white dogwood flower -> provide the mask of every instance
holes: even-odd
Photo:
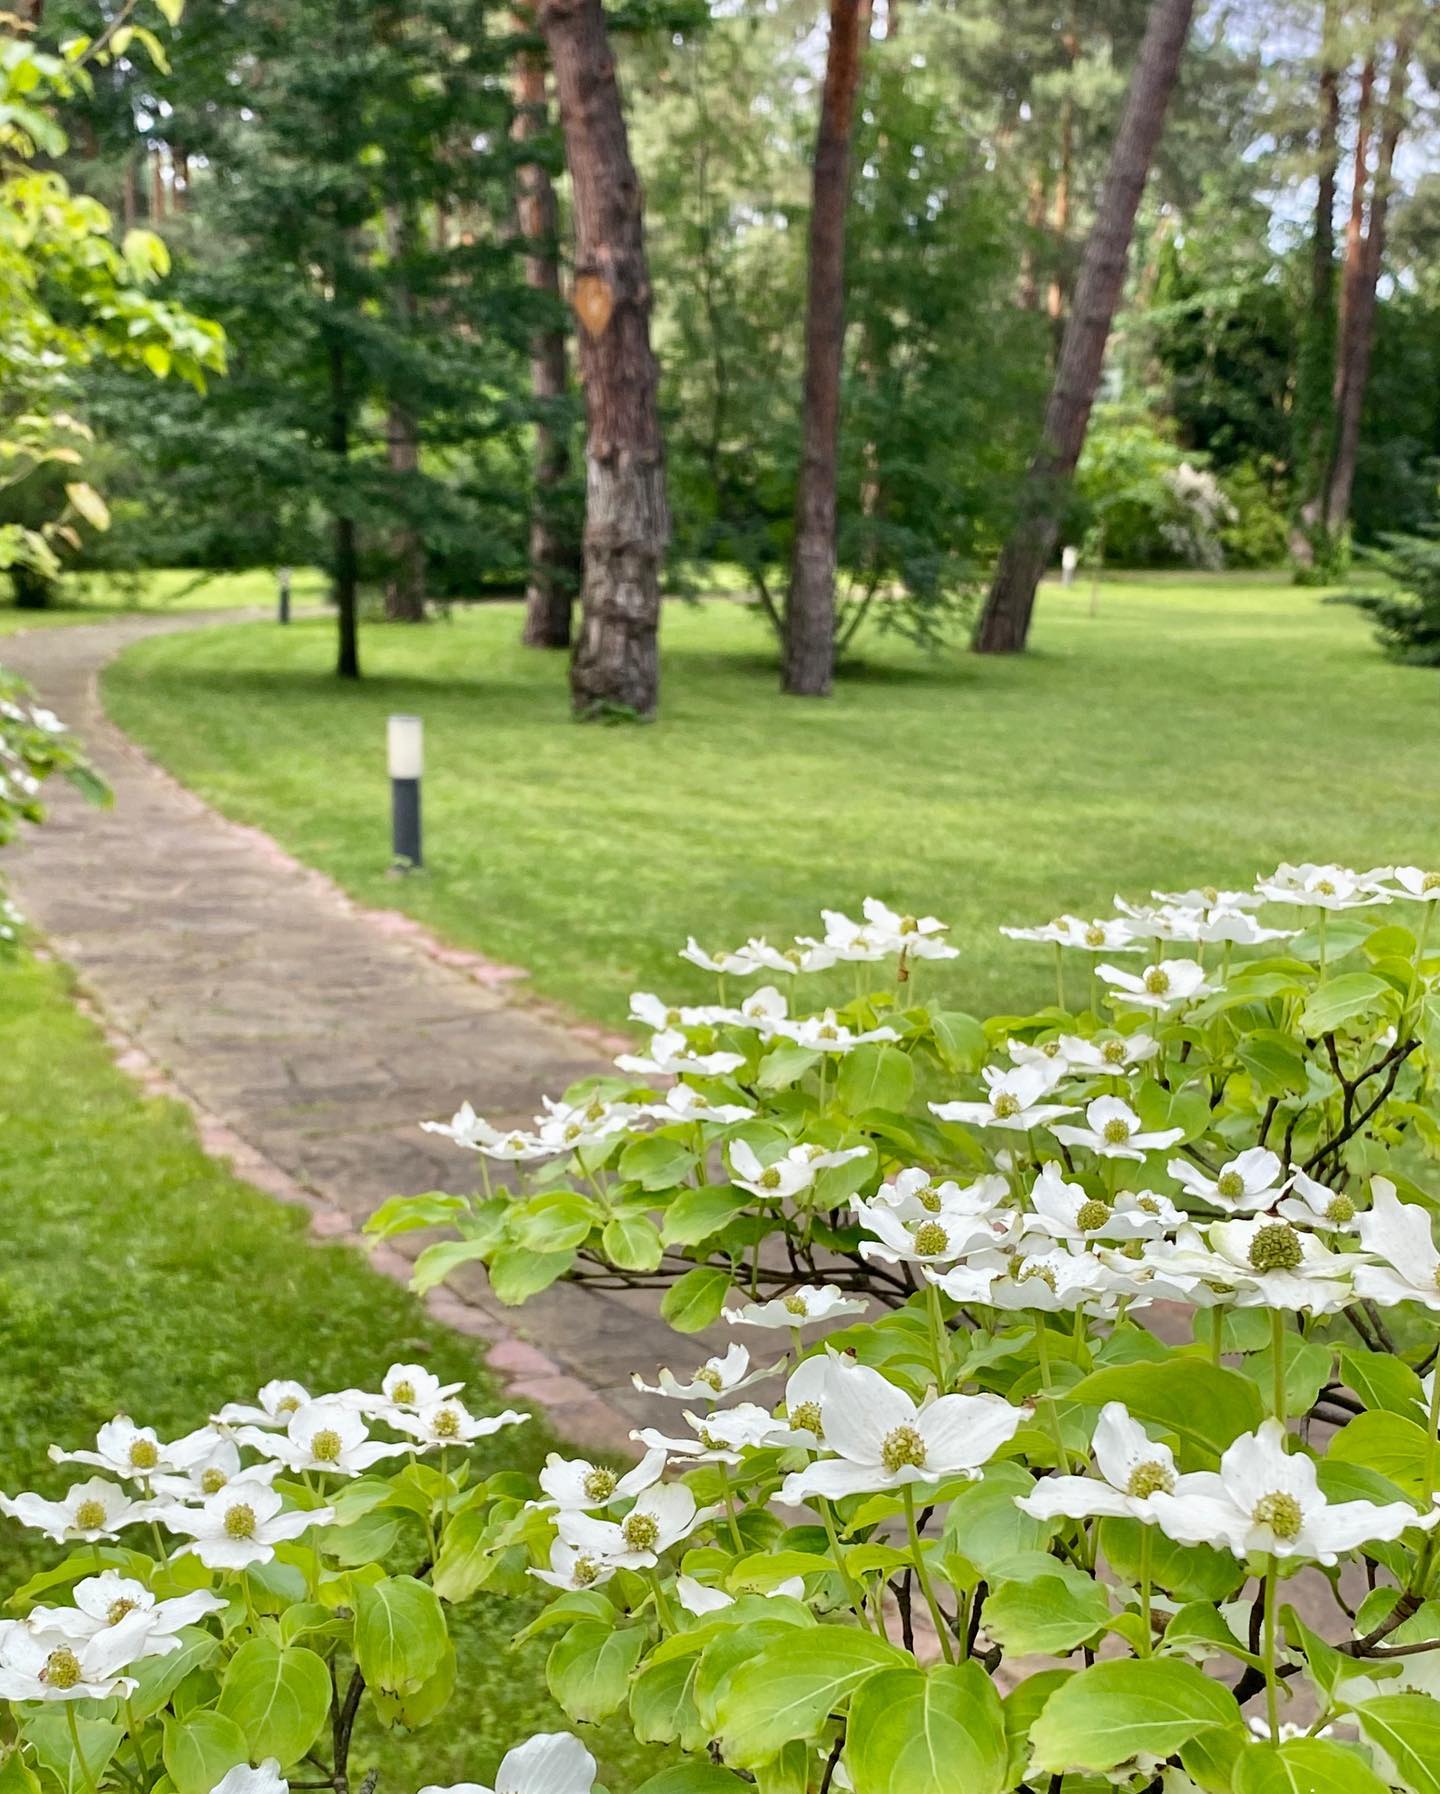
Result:
[[[81,1541],[92,1543],[113,1537],[125,1527],[151,1519],[154,1505],[151,1501],[133,1499],[128,1492],[100,1477],[94,1477],[72,1486],[60,1500],[51,1500],[30,1491],[11,1497],[0,1494],[0,1511],[58,1543]]]
[[[1183,909],[1199,909],[1207,912],[1215,910],[1251,910],[1257,908],[1263,900],[1252,891],[1235,891],[1213,886],[1204,886],[1178,892],[1167,892],[1152,891],[1151,896],[1157,903]]]
[[[890,1264],[947,1264],[976,1250],[1002,1245],[1014,1229],[1015,1217],[1007,1216],[1004,1222],[992,1217],[943,1210],[908,1222],[889,1205],[871,1204],[857,1197],[851,1204],[863,1227],[876,1237],[861,1242],[860,1251],[864,1258]]]
[[[1143,969],[1138,975],[1108,964],[1097,966],[1097,974],[1105,982],[1117,988],[1110,995],[1110,1001],[1165,1012],[1211,994],[1215,988],[1206,981],[1203,967],[1198,962],[1184,959],[1164,959]]]
[[[1224,1545],[1240,1558],[1254,1554],[1301,1558],[1327,1565],[1366,1541],[1396,1539],[1410,1527],[1433,1525],[1440,1516],[1440,1508],[1423,1517],[1406,1502],[1378,1504],[1363,1500],[1331,1503],[1319,1491],[1314,1460],[1304,1453],[1287,1451],[1287,1434],[1281,1422],[1272,1417],[1255,1432],[1239,1436],[1222,1454],[1219,1472],[1196,1472],[1180,1477],[1173,1492],[1152,1496],[1153,1513],[1163,1532],[1178,1543]]]
[[[677,1083],[667,1091],[662,1102],[650,1105],[643,1112],[662,1122],[685,1121],[728,1125],[752,1118],[756,1110],[746,1105],[714,1101],[691,1085]]]
[[[691,1576],[681,1574],[676,1577],[676,1594],[681,1606],[689,1613],[698,1617],[723,1610],[734,1605],[735,1597],[723,1591],[701,1583]],[[805,1592],[804,1578],[799,1576],[786,1579],[763,1592],[769,1596],[803,1600]]]
[[[148,1481],[158,1472],[173,1471],[181,1467],[166,1445],[161,1444],[153,1427],[138,1427],[128,1416],[121,1414],[101,1426],[97,1433],[95,1449],[68,1451],[51,1444],[48,1454],[52,1462],[75,1462],[94,1466],[131,1480]]]
[[[1179,1127],[1146,1132],[1138,1114],[1125,1101],[1113,1096],[1102,1096],[1091,1101],[1085,1108],[1086,1125],[1057,1124],[1051,1129],[1057,1139],[1068,1145],[1082,1147],[1102,1157],[1142,1161],[1148,1153],[1165,1149],[1183,1137],[1184,1129]]]
[[[741,950],[750,960],[755,970],[768,970],[790,975],[813,973],[831,969],[837,962],[838,954],[827,944],[808,937],[798,937],[789,948],[777,949],[764,940],[752,937]]]
[[[1148,1062],[1159,1050],[1158,1042],[1148,1034],[1138,1032],[1128,1036],[1114,1034],[1091,1037],[1062,1035],[1057,1043],[1061,1057],[1070,1074],[1121,1076]]]
[[[680,1030],[666,1029],[654,1034],[646,1054],[620,1054],[613,1063],[622,1070],[644,1076],[667,1075],[724,1076],[744,1064],[745,1055],[726,1051],[696,1052]]]
[[[526,1423],[531,1418],[530,1413],[507,1409],[493,1415],[475,1416],[459,1401],[451,1398],[428,1404],[412,1414],[398,1412],[390,1417],[390,1424],[416,1441],[424,1449],[468,1446],[507,1427]]]
[[[592,1098],[580,1103],[569,1104],[542,1097],[545,1114],[536,1117],[536,1141],[553,1151],[575,1151],[601,1142],[633,1126],[635,1121],[650,1112],[645,1105]]]
[[[1367,883],[1372,881],[1385,897],[1432,903],[1440,899],[1440,872],[1431,871],[1412,866],[1388,868],[1378,868],[1364,875]]]
[[[746,948],[735,951],[720,951],[712,955],[700,947],[692,935],[678,956],[703,969],[721,975],[750,976],[761,969],[760,963],[749,949],[754,943],[748,943]]]
[[[1047,1103],[1041,1100],[1050,1091],[1046,1075],[1033,1066],[1021,1066],[1010,1069],[988,1066],[980,1072],[987,1091],[984,1100],[932,1103],[928,1106],[939,1119],[977,1126],[1022,1131],[1049,1124],[1057,1117],[1075,1112],[1075,1105]]]
[[[730,1142],[728,1153],[731,1178],[736,1185],[763,1199],[783,1201],[793,1197],[812,1185],[818,1172],[810,1159],[787,1153],[768,1164],[762,1162],[746,1141],[737,1139]]]
[[[1162,1442],[1152,1440],[1121,1403],[1111,1401],[1103,1409],[1091,1440],[1099,1477],[1064,1475],[1043,1477],[1030,1495],[1016,1498],[1016,1505],[1034,1518],[1047,1519],[1061,1516],[1078,1519],[1096,1516],[1133,1518],[1150,1524],[1155,1518],[1154,1497],[1174,1491],[1179,1480],[1172,1450]]]
[[[1052,1161],[1046,1163],[1030,1188],[1029,1195],[1032,1211],[1022,1218],[1026,1232],[1042,1234],[1056,1241],[1082,1242],[1098,1238],[1127,1237],[1117,1234],[1114,1207],[1108,1199],[1091,1195],[1082,1185],[1065,1181],[1061,1165]]]
[[[547,1499],[535,1505],[583,1511],[608,1506],[614,1502],[636,1496],[659,1481],[667,1462],[664,1449],[652,1449],[629,1471],[619,1473],[606,1466],[581,1459],[568,1460],[553,1452],[549,1453],[538,1478],[539,1484]]]
[[[241,1442],[299,1472],[325,1472],[345,1477],[356,1477],[386,1458],[401,1455],[410,1448],[405,1444],[372,1440],[362,1414],[345,1402],[324,1398],[299,1409],[290,1418],[284,1434],[245,1428],[239,1435]],[[397,1424],[404,1415],[397,1408],[394,1418]]]
[[[551,1544],[548,1567],[531,1567],[529,1574],[553,1587],[570,1591],[600,1586],[612,1578],[619,1565],[588,1555],[578,1547],[558,1537]]]
[[[861,906],[864,917],[863,933],[867,941],[881,945],[887,954],[900,954],[911,959],[952,959],[958,957],[960,951],[940,938],[948,931],[948,925],[933,916],[918,917],[898,912],[875,898],[865,898]],[[827,941],[840,947],[833,930],[827,928]],[[844,917],[847,930],[857,928]]]
[[[654,1032],[715,1025],[729,1021],[735,1012],[721,1005],[669,1005],[654,993],[638,991],[631,993],[629,1019],[641,1023]]]
[[[310,1393],[301,1383],[288,1379],[274,1379],[261,1386],[254,1403],[234,1402],[226,1404],[214,1417],[215,1424],[235,1426],[246,1425],[283,1429],[294,1412],[313,1401]]]
[[[1257,880],[1255,892],[1268,901],[1335,911],[1369,906],[1390,900],[1369,877],[1335,864],[1307,863],[1296,865],[1283,863],[1268,877]]]
[[[73,1641],[84,1640],[122,1623],[131,1614],[144,1615],[145,1632],[131,1660],[168,1653],[179,1647],[178,1631],[227,1606],[223,1598],[203,1589],[165,1600],[158,1599],[143,1583],[112,1570],[78,1581],[73,1592],[73,1607],[35,1607],[24,1621],[33,1631],[56,1632]]]
[[[156,1493],[170,1500],[197,1501],[217,1493],[239,1474],[271,1482],[282,1466],[277,1462],[242,1467],[240,1452],[234,1439],[216,1436],[212,1445],[204,1454],[190,1461],[183,1472],[157,1475],[154,1482]]]
[[[999,931],[1007,937],[1018,940],[1035,941],[1094,952],[1102,951],[1123,952],[1138,951],[1130,924],[1122,918],[1105,918],[1086,921],[1067,913],[1046,924],[1034,927],[1001,926]]]
[[[1245,1150],[1224,1164],[1214,1176],[1182,1159],[1171,1160],[1166,1168],[1188,1194],[1231,1215],[1273,1207],[1289,1186],[1290,1179],[1283,1179],[1283,1167],[1279,1156],[1266,1148],[1254,1147]]]
[[[745,1452],[772,1446],[809,1443],[808,1438],[792,1434],[786,1422],[776,1419],[769,1410],[754,1403],[741,1403],[731,1408],[713,1410],[703,1417],[686,1410],[684,1417],[693,1430],[691,1437],[669,1436],[652,1427],[633,1430],[631,1437],[652,1452],[657,1450],[694,1463],[740,1464]]]
[[[1292,1221],[1311,1227],[1319,1226],[1339,1231],[1352,1232],[1356,1230],[1357,1212],[1353,1201],[1345,1194],[1337,1192],[1313,1179],[1297,1166],[1292,1165],[1288,1187],[1293,1192],[1276,1205],[1278,1214]]]
[[[1110,1238],[1124,1240],[1136,1239],[1143,1240],[1155,1239],[1172,1232],[1185,1222],[1186,1216],[1167,1196],[1150,1190],[1118,1192],[1114,1198]]]
[[[1350,1281],[1353,1259],[1330,1252],[1313,1234],[1295,1227],[1291,1222],[1261,1216],[1214,1223],[1206,1235],[1216,1257],[1211,1268],[1212,1280],[1229,1284],[1237,1306],[1326,1313],[1335,1312],[1353,1299]]]
[[[839,1021],[834,1008],[828,1008],[819,1015],[774,1024],[774,1033],[808,1050],[830,1054],[846,1054],[861,1045],[896,1041],[899,1037],[895,1030],[886,1025],[857,1032]]]
[[[561,1538],[589,1556],[620,1568],[639,1569],[652,1567],[664,1553],[711,1519],[718,1509],[697,1507],[692,1491],[683,1483],[660,1483],[641,1493],[630,1511],[619,1521],[599,1520],[585,1513],[561,1509],[555,1518]]]
[[[752,1366],[749,1350],[738,1342],[732,1342],[723,1354],[710,1357],[683,1382],[668,1368],[659,1369],[656,1385],[646,1384],[638,1372],[631,1375],[634,1388],[644,1393],[676,1399],[717,1401],[777,1372],[785,1360],[763,1367]]]
[[[198,1508],[175,1505],[156,1508],[156,1517],[171,1531],[191,1539],[176,1555],[194,1554],[209,1569],[238,1569],[273,1561],[275,1544],[296,1539],[313,1526],[326,1526],[334,1521],[334,1509],[327,1507],[313,1510],[285,1509],[281,1495],[265,1483],[240,1477]]]
[[[497,1770],[493,1789],[478,1783],[459,1783],[446,1788],[427,1786],[419,1794],[591,1794],[597,1771],[596,1761],[579,1739],[569,1733],[540,1733],[506,1753]]]
[[[835,1284],[820,1286],[801,1286],[771,1300],[750,1303],[738,1309],[724,1308],[722,1314],[727,1323],[750,1325],[770,1329],[795,1328],[865,1312],[865,1300],[845,1296]]]
[[[1198,922],[1192,938],[1198,943],[1255,946],[1293,938],[1298,931],[1262,926],[1253,915],[1245,911],[1223,908],[1208,913]]]
[[[923,1220],[927,1215],[953,1214],[988,1217],[1005,1202],[1010,1187],[1004,1175],[986,1174],[964,1187],[951,1180],[935,1181],[933,1174],[919,1167],[911,1167],[901,1171],[879,1188],[870,1200],[873,1205],[891,1208],[903,1221],[912,1222]]]
[[[1400,1202],[1392,1181],[1378,1176],[1371,1179],[1372,1207],[1357,1217],[1356,1224],[1364,1249],[1384,1262],[1377,1264],[1357,1264],[1353,1273],[1357,1296],[1388,1305],[1416,1300],[1431,1310],[1440,1311],[1440,1253],[1436,1250],[1430,1213],[1417,1204]]]
[[[1006,1048],[1013,1065],[1033,1068],[1045,1078],[1047,1090],[1054,1089],[1072,1070],[1060,1039],[1051,1038],[1039,1043],[1030,1043],[1011,1038],[1006,1040]]]
[[[104,1699],[113,1694],[130,1694],[138,1684],[121,1673],[141,1656],[148,1629],[144,1613],[137,1612],[87,1638],[70,1638],[56,1631],[34,1628],[26,1621],[0,1620],[0,1699],[17,1702]]]
[[[980,1269],[976,1259],[945,1278],[926,1271],[944,1292],[959,1300],[982,1300],[996,1308],[1012,1311],[1071,1312],[1080,1307],[1093,1314],[1111,1313],[1120,1299],[1135,1293],[1123,1260],[1111,1265],[1094,1252],[1072,1243],[1057,1243],[1045,1250],[1022,1250],[1012,1255],[983,1297],[966,1297],[963,1293],[962,1273]]]
[[[820,1399],[824,1449],[835,1454],[786,1477],[779,1498],[787,1506],[801,1506],[814,1495],[832,1500],[914,1484],[978,1475],[981,1467],[1014,1436],[1024,1418],[1024,1411],[993,1395],[946,1395],[919,1405],[876,1370],[835,1357],[828,1361]]]
[[[251,1767],[247,1762],[237,1765],[228,1771],[214,1787],[209,1794],[288,1794],[288,1782],[279,1772],[280,1767],[278,1759],[271,1757],[263,1760],[258,1767]]]

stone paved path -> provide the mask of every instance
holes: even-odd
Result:
[[[383,1198],[398,1192],[473,1188],[473,1159],[418,1129],[420,1118],[451,1113],[463,1098],[502,1121],[529,1122],[540,1097],[605,1064],[597,1042],[505,997],[503,969],[440,948],[420,928],[356,907],[329,881],[294,861],[263,834],[227,822],[153,764],[103,714],[96,689],[99,669],[132,640],[216,621],[191,614],[36,630],[0,643],[0,653],[82,737],[116,795],[113,810],[97,811],[72,792],[51,787],[51,819],[6,855],[6,871],[21,907],[72,967],[131,1068],[156,1087],[174,1090],[196,1110],[207,1149],[225,1154],[248,1181],[313,1208],[316,1233],[345,1238]],[[491,1341],[490,1362],[515,1398],[546,1406],[559,1433],[577,1442],[623,1444],[630,1425],[656,1418],[655,1404],[632,1391],[628,1373],[667,1361],[678,1343],[645,1297],[563,1288],[514,1311],[496,1304],[479,1270],[431,1296],[437,1315]],[[393,1275],[409,1273],[398,1250],[376,1254]],[[284,1341],[277,1341],[274,1374],[285,1374]],[[412,1257],[426,1236],[400,1241]]]

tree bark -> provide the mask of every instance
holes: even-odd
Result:
[[[1340,78],[1337,44],[1341,0],[1326,0],[1323,18],[1317,113],[1317,196],[1312,243],[1310,316],[1304,322],[1296,379],[1295,479],[1300,502],[1290,533],[1291,555],[1297,566],[1309,569],[1316,564],[1324,505],[1325,487],[1335,431],[1333,380],[1337,341],[1336,273],[1334,217],[1339,162]]]
[[[974,648],[981,653],[1019,652],[1024,649],[1037,586],[1051,555],[1100,380],[1106,346],[1123,285],[1135,219],[1177,77],[1195,0],[1153,0],[1093,227],[1088,238],[1044,423],[1042,444],[1027,471],[1020,496],[1019,519],[1004,548],[976,632]]]
[[[782,686],[791,695],[826,696],[831,690],[834,656],[837,486],[840,392],[845,321],[844,264],[850,152],[860,60],[862,7],[857,0],[830,0],[829,38],[813,174],[809,242],[801,464],[798,483],[792,569],[786,607]]]
[[[579,320],[579,360],[587,410],[585,559],[580,630],[571,662],[571,703],[580,718],[620,713],[651,717],[658,704],[659,574],[669,531],[656,366],[648,332],[652,298],[644,244],[642,196],[630,153],[618,82],[600,0],[541,0],[538,16],[554,69],[572,191],[575,235],[575,307]]]
[[[1335,446],[1325,498],[1325,528],[1331,541],[1340,542],[1349,528],[1350,511],[1374,337],[1378,282],[1383,263],[1389,199],[1393,185],[1394,158],[1405,119],[1406,92],[1411,57],[1413,20],[1406,19],[1397,35],[1388,79],[1377,159],[1371,187],[1369,214],[1357,275],[1349,290],[1342,324],[1338,366]]]
[[[424,622],[427,572],[425,542],[419,529],[407,521],[394,531],[390,545],[391,565],[385,588],[385,612],[389,621]],[[416,246],[416,224],[411,208],[404,203],[388,208],[387,231],[396,278],[393,284],[392,303],[397,320],[407,332],[412,331],[418,307],[404,266]],[[412,483],[420,465],[420,423],[414,411],[398,394],[391,397],[387,409],[387,466],[395,484],[402,488]],[[402,506],[409,499],[402,489]]]
[[[557,498],[569,469],[569,453],[559,408],[567,389],[567,359],[564,331],[557,323],[538,328],[531,337],[531,389],[535,403],[533,487],[529,534],[529,570],[523,638],[524,645],[560,649],[570,646],[574,595],[580,570],[580,546],[557,511]],[[557,203],[549,170],[540,162],[526,162],[516,170],[516,206],[519,234],[526,244],[525,275],[528,287],[560,306],[560,279],[557,252]],[[520,145],[544,134],[548,126],[545,60],[539,51],[525,48],[517,54],[514,78],[515,112],[511,138]],[[517,32],[534,30],[534,9],[523,5],[514,15]]]
[[[332,592],[337,614],[338,632],[336,672],[340,678],[358,679],[360,675],[358,648],[358,565],[356,528],[343,487],[348,471],[351,405],[345,351],[339,343],[332,343],[329,353],[331,417],[329,448],[335,459],[337,482],[342,488],[333,516],[334,564]]]

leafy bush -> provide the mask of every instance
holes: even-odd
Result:
[[[1247,462],[1223,477],[1224,494],[1233,512],[1232,520],[1223,525],[1220,532],[1226,566],[1234,568],[1270,568],[1284,565],[1289,552],[1289,533],[1286,511],[1260,468]]]
[[[547,1106],[533,1129],[493,1128],[467,1106],[436,1130],[480,1157],[482,1192],[392,1199],[371,1220],[374,1235],[453,1225],[416,1260],[421,1288],[478,1259],[501,1300],[517,1304],[560,1279],[659,1288],[670,1325],[688,1336],[723,1321],[770,1351],[733,1343],[701,1364],[635,1380],[680,1408],[684,1420],[635,1434],[646,1455],[628,1472],[552,1457],[539,1503],[467,1507],[462,1582],[529,1571],[561,1592],[535,1625],[554,1630],[548,1685],[577,1725],[626,1710],[639,1739],[678,1746],[687,1761],[652,1781],[654,1794],[854,1789],[856,1794],[1085,1794],[1102,1787],[1214,1794],[1298,1787],[1431,1794],[1440,1715],[1427,1666],[1440,1643],[1435,1526],[1440,1517],[1440,1376],[1434,1373],[1440,1274],[1430,1184],[1440,1133],[1426,1093],[1440,1045],[1431,927],[1440,873],[1283,865],[1251,893],[1200,889],[1009,933],[1053,948],[1057,1002],[1034,1014],[980,1019],[922,1004],[927,960],[953,955],[942,924],[867,902],[862,923],[828,912],[824,936],[684,955],[718,975],[716,1003],[678,1009],[645,992],[632,1001],[651,1043]],[[1319,1564],[1335,1597],[1325,1609],[1294,1577]],[[801,980],[827,980],[823,1006],[792,1001]],[[442,1563],[459,1562],[454,1518],[437,1538]],[[774,977],[740,1000],[735,981]]]
[[[1374,619],[1377,637],[1387,654],[1407,665],[1440,666],[1440,539],[1432,536],[1393,536],[1387,539],[1387,547],[1369,558],[1368,564],[1391,581],[1391,590],[1345,595],[1337,601],[1352,604]]]
[[[1084,536],[1087,558],[1132,567],[1191,565],[1218,569],[1224,562],[1222,531],[1238,521],[1232,503],[1214,476],[1185,457],[1184,453],[1157,430],[1151,419],[1124,406],[1098,407],[1076,475],[1076,505],[1071,530]]]

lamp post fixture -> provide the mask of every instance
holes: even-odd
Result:
[[[388,719],[387,734],[388,769],[391,781],[392,803],[392,851],[394,862],[402,869],[416,869],[423,864],[422,851],[421,782],[423,771],[423,722],[419,716],[393,713]]]
[[[280,625],[288,625],[291,620],[291,570],[287,565],[277,569],[277,618]]]

